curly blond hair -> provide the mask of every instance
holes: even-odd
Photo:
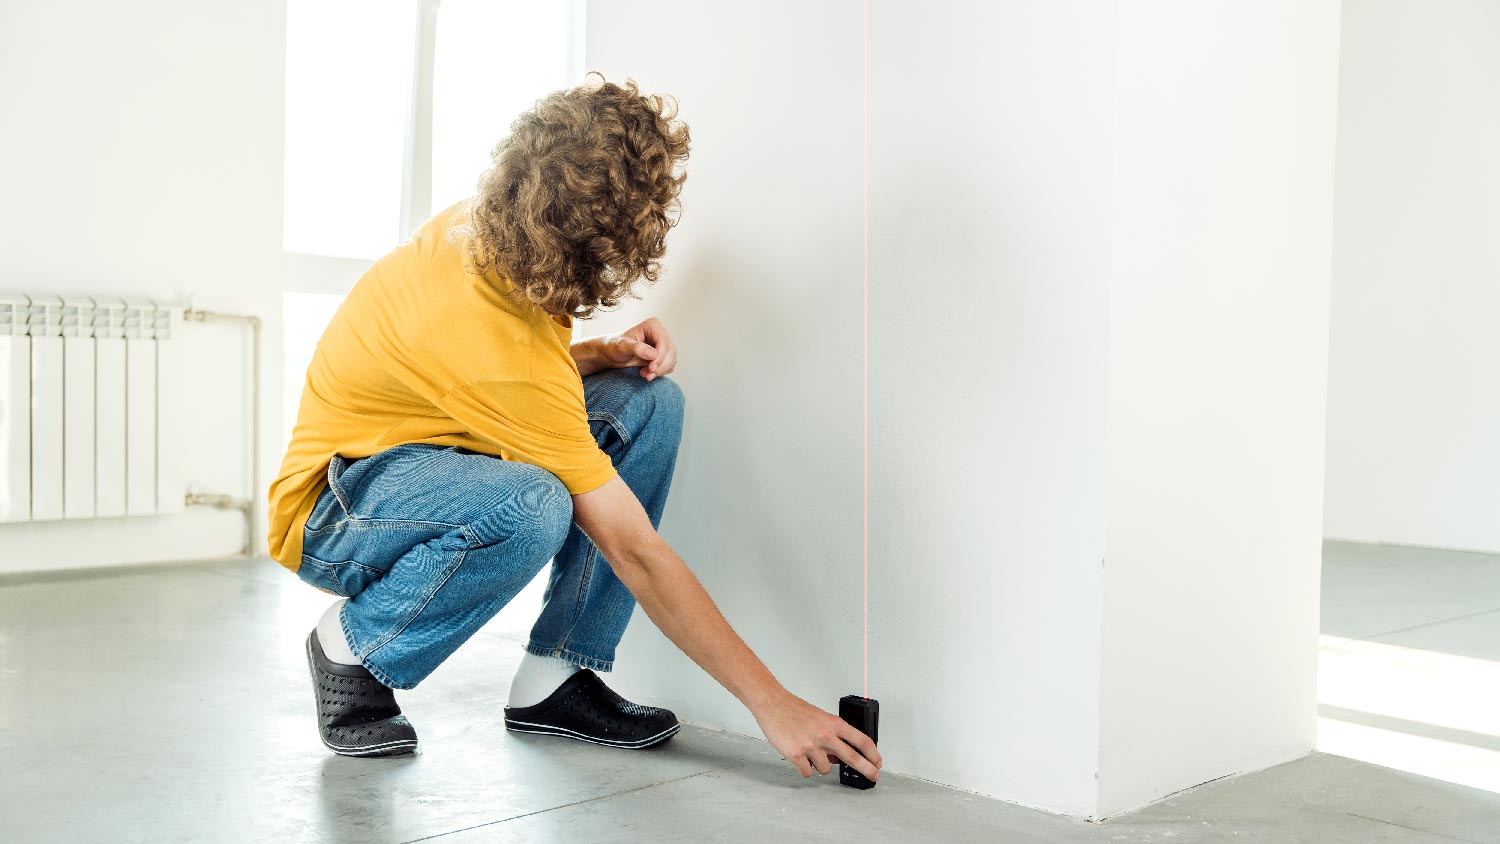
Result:
[[[551,314],[587,318],[633,294],[637,281],[656,282],[665,250],[665,237],[680,212],[679,193],[687,174],[674,172],[689,154],[689,130],[677,117],[676,99],[642,95],[631,79],[622,86],[607,82],[601,74],[590,73],[583,85],[550,94],[513,122],[509,136],[499,143],[469,205],[465,232],[470,238],[471,259],[479,271],[492,270],[510,281],[513,291]]]

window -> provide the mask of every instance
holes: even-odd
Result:
[[[398,238],[407,128],[411,102],[417,17],[411,2],[352,0],[294,0],[288,6],[284,246],[289,253],[371,259],[383,255]]]
[[[433,154],[431,164],[432,210],[439,210],[472,195],[479,176],[489,165],[492,148],[507,132],[512,119],[546,94],[581,81],[581,73],[571,74],[571,16],[568,2],[496,2],[492,0],[443,0],[438,21],[433,99]]]
[[[317,344],[327,324],[345,298],[342,294],[323,293],[285,292],[283,296],[283,362],[282,405],[283,443],[289,442],[296,420],[307,371]]]
[[[583,0],[290,0],[288,7],[284,239],[289,271],[284,298],[284,427],[289,440],[311,357],[326,325],[352,285],[367,268],[435,212],[471,195],[494,147],[515,116],[547,93],[582,81]]]
[[[503,137],[512,119],[545,94],[581,81],[583,0],[291,0],[288,10],[284,245],[289,255],[289,290],[344,293],[370,263],[396,245],[432,213],[471,195],[495,144]]]

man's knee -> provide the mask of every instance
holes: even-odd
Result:
[[[645,428],[673,431],[680,434],[685,406],[685,396],[680,386],[669,377],[661,376],[649,381],[639,375],[635,368],[608,370],[589,377],[593,380],[588,389],[588,408],[591,413],[604,413],[633,432]]]
[[[652,447],[675,450],[680,442],[682,436],[685,404],[684,394],[680,386],[668,377],[662,376],[649,381],[636,377],[640,383],[635,400],[640,406],[629,415],[638,421],[639,429],[634,433],[638,443],[653,443]]]
[[[685,410],[685,396],[679,384],[665,375],[650,381],[642,381],[644,385],[643,392],[645,396],[651,403],[653,419],[658,418],[671,422],[680,423]]]
[[[505,546],[507,559],[530,562],[539,570],[561,548],[572,522],[572,499],[564,484],[554,474],[534,465],[508,462],[503,492],[498,488],[486,514],[466,529],[470,541],[480,546]]]
[[[518,533],[526,532],[539,549],[545,551],[547,560],[562,546],[573,520],[572,501],[570,493],[560,479],[546,470],[534,467],[535,471],[530,473],[522,483],[517,496]]]

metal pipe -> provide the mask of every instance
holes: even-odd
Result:
[[[203,506],[218,509],[245,511],[250,505],[249,499],[238,499],[226,494],[214,494],[188,493],[185,497],[185,505],[190,506]]]
[[[228,496],[204,495],[188,495],[186,503],[241,510],[245,513],[244,556],[252,556],[257,546],[254,536],[258,521],[260,498],[261,394],[261,344],[262,320],[256,315],[228,314],[189,307],[182,312],[184,321],[201,322],[229,322],[247,325],[250,329],[252,344],[252,368],[249,387],[251,420],[249,442],[250,467],[249,474],[250,491],[244,502],[235,502]]]

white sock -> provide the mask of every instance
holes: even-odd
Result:
[[[513,679],[510,689],[508,705],[514,708],[534,705],[544,700],[575,672],[579,670],[579,666],[557,657],[544,657],[527,652]]]
[[[330,606],[320,619],[317,626],[317,637],[326,657],[336,663],[351,665],[361,664],[350,649],[345,638],[340,620],[340,611],[347,599],[339,599]]]

